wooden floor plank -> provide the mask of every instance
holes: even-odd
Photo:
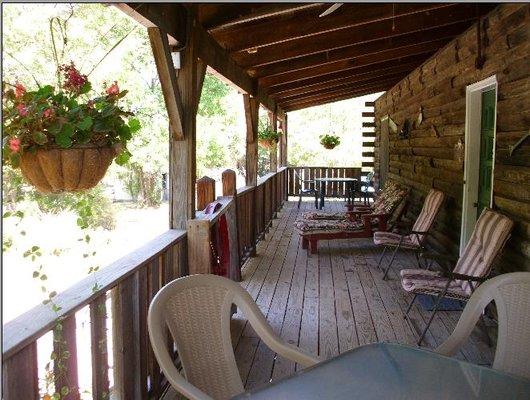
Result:
[[[301,212],[313,209],[312,202],[307,201],[298,209],[295,202],[286,203],[265,239],[258,245],[258,257],[248,260],[243,269],[243,285],[256,301],[275,331],[288,342],[298,346],[313,354],[331,357],[360,345],[381,341],[389,341],[413,345],[417,339],[416,331],[424,327],[429,315],[419,304],[415,304],[409,313],[410,319],[403,319],[404,313],[412,297],[401,288],[398,269],[416,267],[412,254],[398,253],[390,278],[385,281],[376,266],[381,249],[374,246],[371,239],[340,240],[320,243],[318,254],[310,254],[301,247],[300,237],[292,228],[293,222]],[[247,388],[254,388],[290,375],[300,367],[274,354],[259,339],[239,312],[233,319],[233,340],[239,369]],[[436,317],[425,339],[425,348],[434,348],[446,339],[456,323],[460,312],[440,312]],[[493,352],[486,344],[481,333],[475,330],[470,341],[457,356],[460,358],[487,365],[491,363]],[[339,201],[327,201],[326,211],[343,211],[343,203]]]

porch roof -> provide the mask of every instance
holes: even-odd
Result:
[[[193,13],[200,35],[199,57],[213,69],[247,93],[257,96],[265,107],[291,111],[389,89],[493,8],[495,4],[438,3],[434,4],[379,3],[371,4],[344,4],[332,13],[322,17],[319,16],[333,4],[329,3],[252,3],[248,4],[218,3],[185,5],[171,4],[144,4],[131,4],[125,11],[145,24],[146,19],[165,30],[172,37],[175,50],[186,43],[181,26],[182,14],[186,12]]]

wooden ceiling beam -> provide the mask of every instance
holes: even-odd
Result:
[[[286,112],[290,112],[311,107],[322,105],[349,99],[375,93],[384,91],[389,89],[389,87],[383,87],[379,87],[367,88],[349,93],[338,94],[333,96],[324,97],[320,99],[312,100],[305,102],[300,102],[295,104],[287,105],[282,105]]]
[[[268,93],[275,96],[286,91],[302,89],[317,85],[338,82],[349,79],[353,77],[376,76],[379,74],[386,74],[394,70],[413,71],[423,60],[423,58],[406,63],[401,63],[398,65],[392,62],[387,62],[372,66],[363,67],[358,69],[348,70],[317,77],[306,79],[272,87],[268,89]]]
[[[461,4],[445,8],[439,12],[425,12],[401,17],[376,23],[353,27],[306,37],[260,48],[257,52],[251,54],[246,51],[232,53],[234,60],[240,65],[258,65],[276,62],[303,56],[327,51],[360,43],[397,36],[414,32],[423,31],[464,21],[475,21],[477,16],[482,14],[491,9],[493,5],[473,4]]]
[[[365,43],[361,43],[354,45],[319,53],[275,63],[252,67],[248,69],[249,75],[257,77],[266,76],[296,70],[303,69],[312,66],[316,66],[362,56],[392,49],[396,49],[414,44],[418,44],[438,41],[444,39],[451,39],[466,29],[469,23],[459,23],[441,28],[436,28],[421,32],[416,32],[395,37],[387,38]],[[433,46],[437,45],[433,42]]]
[[[388,49],[382,51],[342,60],[314,66],[309,66],[303,69],[289,70],[275,74],[269,75],[258,75],[259,82],[266,86],[280,79],[287,78],[304,74],[308,77],[331,72],[350,68],[352,66],[361,66],[368,65],[388,60],[392,60],[402,58],[408,56],[426,53],[442,47],[449,42],[452,38],[444,38],[435,41],[431,41]]]
[[[411,71],[408,70],[404,71],[393,72],[388,74],[368,77],[360,77],[354,76],[347,80],[340,82],[335,82],[306,88],[297,92],[287,93],[283,93],[275,98],[278,102],[289,101],[292,99],[300,98],[317,93],[321,93],[326,91],[330,92],[334,90],[340,90],[345,87],[364,86],[378,83],[379,82],[403,78]]]
[[[229,53],[220,46],[202,27],[198,22],[193,25],[193,38],[198,41],[197,47],[198,51],[197,55],[203,62],[223,76],[240,91],[256,97],[263,106],[269,110],[273,111],[277,109],[275,101],[267,95],[263,88],[259,87],[257,80],[253,78],[231,58]],[[176,42],[180,45],[186,43],[187,37],[185,32],[187,13],[192,13],[195,20],[197,8],[194,4],[184,7],[179,4],[163,3],[122,3],[115,6],[136,20],[141,24],[147,27],[157,27],[168,35],[170,42]],[[279,110],[279,114],[283,115],[283,111]]]
[[[340,86],[345,83],[361,82],[376,78],[384,77],[400,73],[409,73],[417,67],[418,63],[411,63],[413,64],[398,65],[398,66],[361,73],[355,73],[353,74],[348,72],[344,74],[339,78],[327,80],[310,85],[293,86],[291,89],[280,90],[273,93],[269,92],[269,96],[274,98],[287,97],[290,95],[295,94],[307,93],[315,89]],[[274,87],[273,89],[282,88],[280,87]]]
[[[319,8],[312,8],[300,11],[286,16],[262,21],[254,21],[245,25],[236,26],[231,29],[226,29],[214,33],[215,39],[226,49],[233,52],[268,46],[304,37],[308,37],[341,29],[376,23],[386,20],[427,11],[437,12],[438,10],[452,6],[451,4],[429,3],[422,4],[384,3],[377,3],[373,4],[344,4],[339,10],[324,18],[320,18],[319,14],[329,6],[321,4]]]
[[[258,79],[259,84],[265,87],[269,87],[299,80],[330,74],[336,72],[364,67],[371,65],[376,65],[385,62],[391,62],[397,65],[402,62],[407,63],[417,58],[421,58],[425,59],[428,56],[433,54],[437,49],[427,45],[423,45],[416,48],[408,54],[403,54],[399,51],[394,50],[357,58],[358,59],[341,61],[336,63],[309,68],[302,70]]]
[[[210,34],[216,34],[220,32],[232,31],[236,30],[241,26],[250,22],[257,23],[258,20],[265,19],[269,19],[290,14],[304,10],[315,9],[315,8],[320,9],[323,7],[321,3],[277,3],[275,4],[270,4],[262,5],[258,8],[247,13],[243,13],[237,17],[213,24],[204,25]]]
[[[279,103],[283,105],[287,105],[319,99],[325,97],[338,95],[369,89],[376,87],[385,87],[383,88],[391,87],[405,77],[403,73],[402,75],[376,81],[372,81],[364,84],[349,84],[342,87],[324,90],[309,94],[305,94],[287,99],[279,99]]]

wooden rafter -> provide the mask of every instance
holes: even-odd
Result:
[[[448,4],[389,4],[381,3],[377,4],[344,4],[338,12],[324,18],[319,18],[322,8],[314,8],[304,9],[290,15],[261,21],[252,20],[249,24],[235,26],[231,29],[212,32],[216,40],[225,48],[234,52],[263,47],[314,35],[326,33],[333,31],[356,26],[379,23],[385,20],[426,11],[452,7]]]
[[[279,62],[249,68],[249,73],[253,76],[259,77],[277,74],[335,62],[376,53],[393,49],[404,48],[413,45],[430,42],[434,47],[438,43],[431,43],[445,39],[450,40],[458,33],[466,28],[469,24],[460,22],[441,28],[436,28],[421,32],[416,32],[395,37],[387,38],[365,43],[361,43],[337,49]]]
[[[361,71],[368,71],[370,68],[377,69],[387,66],[396,66],[402,63],[409,63],[424,60],[431,54],[433,54],[435,49],[424,49],[413,55],[399,56],[388,59],[381,58],[380,56],[364,60],[363,64],[344,62],[339,65],[331,67],[326,65],[306,69],[302,71],[297,71],[290,73],[263,78],[260,81],[263,85],[269,87],[307,79],[315,77],[319,77],[334,74],[341,71],[349,71],[355,74],[354,70]]]
[[[316,35],[308,36],[260,48],[256,53],[249,53],[245,51],[236,52],[232,54],[235,61],[240,65],[256,65],[276,62],[353,45],[354,44],[387,38],[448,25],[463,21],[474,21],[477,15],[475,11],[478,6],[469,4],[460,4],[448,7],[437,13],[431,11],[400,17],[393,20],[384,20],[380,22],[347,28]],[[491,5],[480,5],[480,7],[491,7]]]

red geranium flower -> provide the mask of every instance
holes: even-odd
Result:
[[[59,67],[60,71],[64,72],[65,81],[63,85],[63,88],[74,92],[78,92],[81,88],[87,81],[87,76],[81,74],[76,68],[73,62],[69,65],[65,64]]]
[[[116,80],[113,84],[106,89],[106,93],[109,95],[117,95],[119,92],[119,88]]]
[[[44,110],[43,115],[44,118],[48,118],[54,115],[54,110],[51,108],[46,108],[48,109]]]
[[[17,108],[18,111],[20,116],[24,117],[28,115],[28,110],[25,104],[18,104],[16,108]]]
[[[19,138],[14,137],[9,140],[9,147],[12,152],[17,152],[20,150],[20,146],[21,142]]]
[[[17,81],[15,84],[15,97],[18,99],[22,97],[26,93],[26,89],[22,84]]]

